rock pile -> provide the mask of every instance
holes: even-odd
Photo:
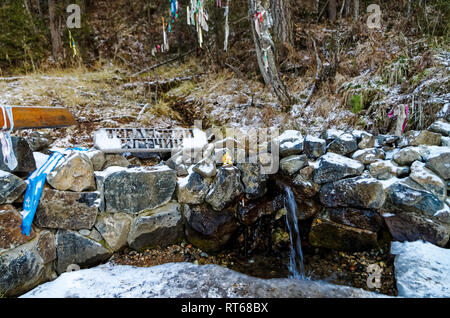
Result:
[[[320,136],[304,135],[297,131],[286,131],[270,143],[262,146],[263,152],[254,157],[246,158],[247,146],[229,138],[211,143],[203,149],[203,159],[198,162],[185,161],[181,152],[153,166],[140,166],[137,157],[129,160],[120,155],[110,155],[94,149],[87,151],[73,151],[63,159],[48,177],[37,211],[31,235],[26,237],[20,233],[21,216],[18,210],[21,206],[26,185],[23,179],[39,165],[34,158],[46,158],[43,154],[33,153],[27,142],[19,138],[14,139],[19,163],[17,171],[0,171],[0,216],[0,292],[9,295],[20,294],[42,282],[56,277],[66,271],[69,265],[76,264],[82,268],[90,267],[105,261],[115,252],[127,247],[139,250],[172,244],[185,239],[206,251],[218,251],[235,238],[239,228],[253,225],[263,217],[279,218],[283,216],[283,186],[291,186],[298,206],[297,216],[301,220],[310,220],[309,243],[314,246],[349,251],[360,251],[377,247],[381,231],[388,229],[393,241],[413,241],[421,239],[442,247],[448,245],[450,232],[450,212],[447,194],[450,183],[450,147],[443,142],[450,136],[449,124],[442,118],[425,131],[409,132],[402,138],[391,135],[374,135],[361,131],[347,132],[329,129]],[[264,174],[262,167],[272,164],[271,153],[276,153],[274,146],[279,146],[279,173],[272,175]],[[222,163],[222,159],[226,156],[231,162]],[[281,229],[273,229],[274,236]]]

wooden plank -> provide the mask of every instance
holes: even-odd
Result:
[[[27,129],[50,128],[60,128],[78,124],[77,123],[73,116],[66,108],[58,107],[39,107],[35,106],[31,107],[13,106],[11,108],[13,113],[14,125],[14,130]],[[0,128],[4,127],[4,120],[3,113],[0,109]],[[7,119],[7,127],[10,128],[11,124]]]

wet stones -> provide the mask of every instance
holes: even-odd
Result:
[[[183,223],[180,204],[173,202],[169,202],[168,204],[151,211],[139,215],[133,222],[127,240],[129,246],[134,249],[138,250],[142,250],[146,248],[163,247],[177,242],[183,238]]]
[[[34,221],[37,226],[44,228],[77,230],[84,229],[89,229],[93,227],[97,216],[100,197],[98,192],[77,192],[60,191],[48,189],[44,189],[42,193]]]
[[[449,242],[449,232],[448,227],[445,226],[436,221],[429,218],[424,218],[412,213],[401,213],[393,214],[385,213],[383,215],[385,222],[394,241],[398,241],[402,242],[407,241],[412,241],[422,240],[427,241],[438,246],[444,247]]]
[[[77,192],[96,190],[93,166],[89,158],[86,154],[79,152],[74,152],[66,158],[63,158],[58,164],[53,171],[48,174],[47,181],[53,188],[63,191],[69,190]]]
[[[205,201],[211,205],[214,210],[220,211],[230,204],[238,197],[244,192],[244,188],[241,182],[241,174],[240,170],[236,167],[230,166],[226,166],[218,169],[218,171],[213,183],[205,199]]]
[[[341,224],[366,230],[371,231],[375,233],[381,229],[383,222],[382,218],[376,211],[372,210],[361,209],[351,208],[328,208],[328,214],[331,221]]]
[[[318,159],[317,167],[314,173],[314,183],[321,184],[336,181],[348,177],[361,175],[364,169],[364,165],[358,161],[342,156],[338,154],[331,153],[327,153]]]
[[[107,175],[103,181],[104,195],[106,211],[111,213],[122,212],[133,214],[137,214],[146,210],[150,210],[168,203],[172,196],[176,187],[176,172],[166,166],[155,166],[151,167],[133,168],[113,172]]]
[[[255,163],[238,163],[237,166],[241,173],[241,180],[244,187],[244,193],[247,199],[256,199],[260,198],[265,195],[267,191],[267,187],[268,175],[262,173],[260,165]]]
[[[377,246],[377,234],[371,231],[337,223],[331,220],[327,212],[313,221],[309,235],[309,240],[312,245],[318,247],[324,247],[337,250],[348,251],[360,251],[369,250]]]
[[[186,229],[185,231],[187,239],[196,246],[207,252],[219,251],[222,248],[230,241],[238,227],[238,223],[234,216],[237,209],[230,207],[219,212],[212,210],[207,204],[191,206],[184,205],[183,209],[184,217],[186,221]]]

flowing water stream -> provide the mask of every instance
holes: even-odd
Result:
[[[289,269],[291,278],[300,279],[305,279],[305,274],[303,260],[303,254],[301,246],[301,241],[299,229],[298,224],[298,220],[296,214],[297,206],[294,195],[290,187],[286,186],[285,189],[286,195],[285,199],[286,217],[286,221],[289,233],[290,239],[290,262]]]

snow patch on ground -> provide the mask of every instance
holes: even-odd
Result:
[[[422,241],[417,241],[413,242],[393,242],[391,248],[391,253],[395,255],[395,276],[397,281],[398,295],[404,297],[450,297],[450,250],[438,247],[430,243]]]

